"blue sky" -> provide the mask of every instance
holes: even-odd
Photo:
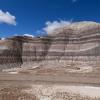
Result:
[[[100,22],[100,0],[0,0],[0,9],[1,15],[0,27],[0,37],[7,37],[18,34],[16,35],[30,34],[35,35],[35,36],[44,34],[44,33],[40,31],[47,25],[49,25],[45,23],[50,23],[64,21],[68,22],[73,21],[71,22],[82,21],[93,21]],[[6,17],[1,16],[2,14]]]

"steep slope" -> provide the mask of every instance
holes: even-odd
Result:
[[[64,69],[70,69],[77,68],[77,69],[89,67],[87,68],[94,68],[99,67],[100,53],[100,24],[95,22],[89,22],[85,21],[83,22],[79,22],[73,23],[69,25],[59,28],[55,29],[52,33],[47,33],[49,34],[48,36],[40,37],[35,37],[33,38],[25,36],[19,36],[6,39],[7,40],[0,41],[0,56],[1,54],[0,63],[0,67],[1,69],[19,67],[24,67],[28,68],[30,67],[34,68],[38,67],[40,68],[59,69],[57,68]],[[5,65],[6,65],[6,67],[2,66]],[[7,48],[4,47],[6,46]]]
[[[22,58],[21,60],[22,52],[22,42],[21,42],[17,40],[12,39],[10,38],[11,39],[0,40],[0,70],[5,69],[13,68],[20,67],[22,63]]]

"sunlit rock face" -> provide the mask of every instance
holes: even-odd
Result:
[[[29,41],[29,38],[25,39],[25,41],[23,41],[23,45],[22,60],[23,63],[22,67],[28,67],[26,66],[33,67],[38,66],[40,62],[45,61],[45,58],[48,53],[49,47],[50,49],[51,42],[51,38],[47,37],[36,37],[38,38],[33,38],[32,40],[32,37]]]
[[[4,40],[0,40],[0,67],[1,69],[19,67],[33,67],[33,68],[41,66],[44,67],[54,68],[55,67],[65,67],[63,68],[70,67],[90,67],[99,67],[100,55],[100,25],[99,23],[91,22],[77,22],[79,23],[74,23],[70,25],[65,26],[54,30],[52,33],[47,33],[49,34],[48,36],[40,37],[33,37],[35,38],[24,36],[18,36],[10,38]]]

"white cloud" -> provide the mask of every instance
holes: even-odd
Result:
[[[2,37],[1,40],[5,40],[6,39]]]
[[[22,35],[25,36],[32,37],[33,39],[34,35],[28,34],[27,34]]]
[[[67,21],[61,20],[62,21],[57,21],[49,22],[51,21],[46,22],[46,27],[42,29],[47,33],[48,33],[48,34],[53,32],[55,29],[63,27],[67,25],[70,25],[72,23],[72,19],[71,21]]]
[[[3,12],[1,9],[0,11],[0,23],[4,23],[12,25],[16,25],[16,20],[15,22],[16,17],[12,15],[8,12]]]

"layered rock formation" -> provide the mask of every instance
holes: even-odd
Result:
[[[1,69],[6,69],[16,67],[21,66],[22,62],[22,58],[21,60],[22,54],[22,42],[18,41],[20,40],[15,40],[12,38],[10,39],[0,40],[0,69],[3,70]]]
[[[99,67],[100,53],[100,25],[99,23],[91,22],[77,22],[79,23],[74,23],[70,25],[69,25],[56,29],[51,33],[49,33],[50,35],[42,37],[37,37],[33,38],[24,36],[18,36],[10,38],[8,38],[4,40],[0,40],[0,69],[19,67],[42,67],[40,66],[47,68],[66,68],[79,67],[77,68],[84,67],[91,67],[96,68],[94,67]]]

